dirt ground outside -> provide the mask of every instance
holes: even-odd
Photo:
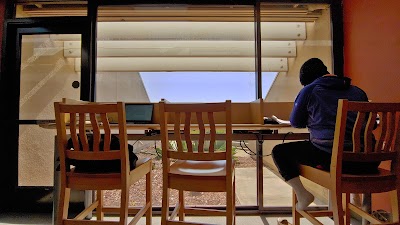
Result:
[[[148,157],[153,159],[152,184],[152,194],[153,206],[161,206],[162,202],[162,159],[158,156],[154,147],[150,146],[135,154],[140,158]],[[202,192],[185,192],[186,205],[207,205],[211,206],[226,205],[226,200],[225,193],[216,192],[212,193]],[[145,179],[143,178],[131,186],[130,191],[130,206],[139,206],[144,204],[145,200]],[[250,155],[244,154],[234,154],[239,156],[235,156],[235,164],[236,168],[251,167],[256,167],[256,162]],[[105,205],[118,207],[120,203],[120,191],[114,190],[105,191],[104,196],[104,201]],[[175,190],[171,190],[170,205],[175,205],[178,198],[178,192]],[[237,198],[236,199],[236,205],[241,205]],[[241,149],[236,151],[242,151]]]

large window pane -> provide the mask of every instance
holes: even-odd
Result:
[[[280,103],[282,108],[288,108],[287,112],[281,112],[277,116],[288,121],[291,107],[286,107],[292,104],[302,87],[299,81],[299,71],[302,64],[310,58],[316,57],[323,60],[329,71],[332,72],[332,47],[330,17],[330,12],[329,5],[325,4],[281,4],[261,3],[261,31],[262,57],[281,57],[285,64],[281,71],[276,71],[272,85],[268,92],[263,96],[266,102],[275,103]],[[292,189],[281,179],[270,154],[273,147],[277,144],[282,143],[282,141],[265,141],[263,147],[263,152],[264,174],[264,197],[263,202],[265,207],[292,206]],[[326,205],[328,194],[327,190],[317,185],[313,185],[306,182],[306,187],[317,197],[312,205]],[[283,133],[296,132],[307,132],[306,129],[299,129],[289,128],[284,130],[279,131]],[[274,113],[274,109],[268,109],[269,115]]]
[[[156,5],[137,5],[133,6],[99,6],[97,53],[96,101],[157,102],[163,98],[175,102],[214,102],[229,99],[235,102],[248,102],[256,100],[255,65],[254,18],[252,6],[228,5],[230,6]],[[256,205],[256,183],[255,160],[242,149],[238,141],[234,148],[236,163],[237,194],[236,199],[236,205]],[[161,206],[162,166],[158,153],[160,146],[159,140],[155,142],[133,141],[138,157],[153,156],[155,163],[153,193],[153,206]],[[217,205],[226,206],[225,193],[203,193],[187,192],[186,197],[187,205]],[[117,204],[113,197],[113,192],[106,192],[107,204]],[[279,67],[281,63],[279,59],[269,58],[270,64]],[[172,192],[175,200],[178,192]],[[142,200],[136,199],[131,202],[138,202]],[[171,204],[177,203],[171,200]],[[267,90],[270,85],[266,84]]]

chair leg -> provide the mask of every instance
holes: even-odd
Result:
[[[97,195],[96,193],[97,197],[98,205],[96,209],[96,214],[97,220],[104,220],[103,203],[103,192],[104,194],[103,190],[97,190]]]
[[[185,205],[184,192],[183,190],[179,190],[179,213],[178,211],[179,217],[179,221],[184,221],[185,217]]]
[[[331,197],[332,205],[333,216],[335,225],[344,225],[344,215],[342,203],[342,195],[341,191],[337,189],[334,189],[333,188]]]
[[[345,225],[350,225],[351,216],[351,212],[348,207],[348,205],[350,202],[350,193],[345,193],[341,196],[343,197],[342,204],[342,206],[344,210]]]
[[[233,196],[232,200],[233,208],[233,224],[236,225],[236,183],[235,178],[234,176],[233,189]]]
[[[146,225],[151,225],[152,223],[152,185],[151,187],[152,181],[152,177],[151,168],[150,170],[146,175],[146,204],[149,204],[149,208],[147,209],[146,216]]]
[[[63,220],[67,219],[68,217],[68,210],[69,206],[70,194],[71,189],[69,188],[61,188],[60,193],[59,203],[58,208],[58,213],[57,224],[63,224]]]
[[[228,187],[226,191],[226,225],[231,225],[233,224],[233,220],[232,215],[233,217],[233,211],[232,206],[233,208],[232,199],[234,198],[233,194],[233,190],[232,186],[230,187]],[[229,184],[229,181],[228,182]]]
[[[162,205],[161,225],[167,225],[167,222],[169,214],[169,195],[170,191],[168,187],[164,184],[163,187]]]
[[[125,184],[125,187],[122,187],[121,190],[121,197],[120,214],[120,225],[126,225],[128,221],[128,213],[129,195],[129,185]]]
[[[300,225],[300,217],[301,217],[299,213],[298,213],[296,209],[297,197],[293,189],[292,192],[292,213],[293,221],[293,225]]]
[[[395,222],[400,222],[399,214],[400,206],[400,190],[399,189],[389,192],[391,201],[392,221]]]
[[[226,207],[227,213],[227,217],[226,224],[233,225],[235,224],[235,202],[236,198],[235,193],[235,179],[234,176],[232,182],[229,181],[232,185],[231,184],[229,188],[228,186],[228,191],[226,194],[227,203]]]

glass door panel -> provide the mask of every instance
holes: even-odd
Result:
[[[73,58],[67,57],[65,53],[69,51],[68,47],[65,43],[73,40],[81,42],[81,34],[61,34],[57,35],[49,34],[37,34],[33,35],[22,35],[21,40],[20,92],[19,107],[19,131],[18,186],[53,186],[54,156],[54,142],[55,130],[44,129],[34,125],[44,120],[54,120],[54,101],[60,101],[64,98],[80,99],[80,88],[78,84],[81,80],[80,71],[75,69],[75,62]]]

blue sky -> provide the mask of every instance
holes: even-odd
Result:
[[[255,72],[141,72],[140,74],[143,81],[151,102],[157,102],[162,98],[175,102],[212,102],[230,100],[234,102],[249,102],[255,100]],[[263,96],[264,98],[278,73],[273,72],[263,73],[262,80],[262,88]]]

